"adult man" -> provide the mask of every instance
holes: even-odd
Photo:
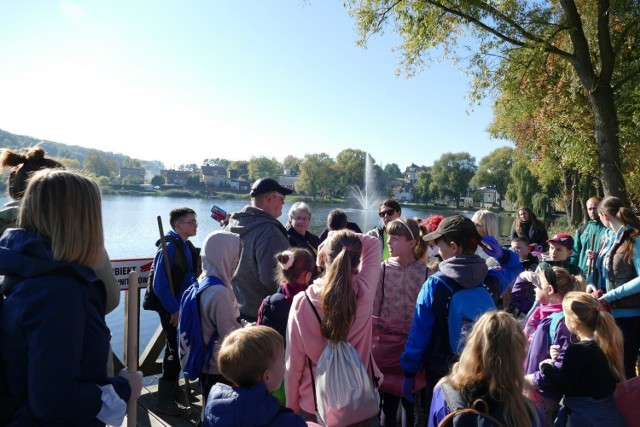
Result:
[[[379,215],[383,223],[382,225],[376,227],[368,232],[367,234],[378,238],[382,246],[382,261],[386,260],[390,255],[386,237],[385,236],[385,228],[387,224],[401,216],[401,206],[395,199],[385,199],[380,206],[378,215]]]
[[[577,229],[574,240],[574,251],[571,257],[571,263],[580,267],[586,275],[588,271],[588,259],[586,253],[589,250],[596,251],[600,247],[601,239],[605,232],[606,228],[602,223],[599,216],[598,209],[601,198],[597,197],[591,197],[586,203],[589,220]]]
[[[179,358],[177,344],[177,330],[180,302],[183,294],[195,279],[199,264],[199,252],[188,239],[196,235],[198,224],[195,211],[186,207],[173,209],[170,213],[169,220],[172,229],[165,234],[166,249],[167,255],[165,259],[162,248],[158,250],[153,263],[153,291],[162,306],[157,309],[166,340],[166,344],[163,361],[163,373],[158,384],[158,395],[155,409],[159,412],[171,415],[180,415],[185,410],[177,405],[175,400],[181,368]],[[171,277],[171,282],[167,275],[166,263],[168,263]]]
[[[250,192],[251,204],[244,207],[241,211],[232,214],[226,229],[239,235],[242,243],[240,261],[232,280],[232,287],[236,296],[242,318],[249,322],[256,322],[259,306],[265,297],[276,292],[279,285],[275,279],[276,259],[276,254],[287,249],[289,245],[286,228],[276,219],[281,216],[286,194],[291,194],[292,190],[282,187],[274,180],[270,178],[261,178],[254,183]]]

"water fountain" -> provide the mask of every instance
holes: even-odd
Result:
[[[372,157],[367,152],[365,155],[365,170],[364,189],[354,185],[351,189],[351,197],[355,199],[361,211],[361,219],[360,224],[364,231],[365,230],[369,229],[371,224],[369,219],[370,215],[370,211],[376,210],[380,201],[380,198],[376,191]]]

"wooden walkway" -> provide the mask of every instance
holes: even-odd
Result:
[[[143,387],[142,394],[138,401],[137,414],[137,421],[135,424],[129,423],[126,418],[123,426],[158,427],[164,426],[187,427],[195,426],[199,418],[202,405],[201,396],[197,384],[193,383],[191,385],[196,390],[192,390],[192,397],[198,399],[183,416],[170,416],[162,414],[154,413],[153,409],[155,405],[157,388],[157,381],[156,377],[147,377],[144,384],[151,383]],[[181,388],[186,391],[186,386],[181,379]]]

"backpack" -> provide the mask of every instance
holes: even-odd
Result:
[[[354,347],[347,341],[340,342],[328,342],[318,361],[316,371],[317,381],[314,377],[311,358],[307,357],[310,371],[315,408],[317,419],[320,424],[328,427],[349,425],[375,417],[379,413],[380,398],[377,388],[377,379],[374,375],[373,368],[373,361],[370,355],[371,371],[370,377]],[[305,290],[305,296],[321,326],[322,320]]]
[[[215,343],[218,337],[217,330],[212,336],[208,344],[205,349],[200,316],[199,294],[206,289],[211,286],[217,285],[226,286],[220,279],[214,276],[207,276],[200,284],[196,281],[186,290],[181,299],[178,326],[178,349],[180,364],[185,375],[188,379],[193,381],[200,377],[205,366],[209,361],[212,354]]]
[[[505,423],[490,414],[489,404],[481,398],[476,399],[470,404],[466,402],[462,395],[447,383],[443,381],[440,385],[449,412],[438,425],[438,427],[444,427],[448,426],[455,427],[506,427]]]
[[[27,396],[23,396],[15,397],[10,394],[6,376],[6,367],[4,361],[0,355],[0,426],[7,425],[11,420],[15,411],[23,405],[27,398]],[[0,284],[0,312],[1,314],[4,303],[4,287]]]
[[[171,268],[172,283],[175,291],[179,288],[185,273],[193,269],[195,276],[195,271],[194,266],[187,265],[187,261],[182,244],[175,237],[169,236],[165,236],[166,243],[172,242],[176,250]],[[151,268],[147,286],[142,305],[143,309],[160,312],[165,311],[164,307],[155,293],[153,287],[153,283],[155,272],[155,261]],[[192,254],[192,258],[195,264],[199,255],[197,250],[190,241],[186,242]],[[159,247],[161,241],[157,241],[155,247]]]
[[[551,318],[551,322],[549,330],[549,345],[553,344],[555,340],[557,332],[558,327],[560,322],[564,321],[564,314],[563,310],[558,312],[552,313],[549,317]]]
[[[477,318],[488,311],[496,309],[495,303],[490,294],[483,284],[478,285],[472,288],[464,288],[458,284],[455,280],[441,273],[436,273],[433,277],[445,286],[448,291],[447,301],[445,305],[449,309],[446,312],[446,322],[448,325],[448,330],[450,345],[453,352],[459,354],[464,347],[465,339],[471,329]]]

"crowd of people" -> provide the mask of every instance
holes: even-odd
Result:
[[[180,372],[178,327],[182,297],[190,286],[210,284],[197,296],[204,345],[213,349],[198,375],[204,402],[199,426],[295,426],[314,425],[393,426],[437,426],[455,419],[470,423],[481,419],[508,426],[628,425],[614,402],[616,385],[636,376],[640,337],[640,219],[616,197],[590,198],[585,205],[590,219],[573,234],[560,232],[549,238],[545,227],[528,207],[519,208],[512,228],[510,246],[502,246],[496,214],[486,210],[477,211],[471,219],[461,215],[405,218],[397,200],[385,199],[378,208],[381,224],[365,234],[338,209],[331,212],[321,237],[310,232],[311,209],[304,201],[292,204],[285,225],[279,221],[289,190],[268,177],[253,183],[248,206],[230,215],[221,229],[207,235],[200,250],[189,241],[198,231],[196,212],[183,206],[169,212],[170,229],[158,242],[145,304],[158,314],[167,341],[155,410],[170,415],[182,415],[190,401],[178,388]],[[9,192],[14,201],[0,213],[6,229],[0,240],[0,396],[0,425],[121,425],[127,404],[136,400],[142,387],[141,374],[124,370],[115,375],[109,364],[109,333],[104,316],[118,304],[117,283],[104,268],[108,261],[103,238],[100,191],[94,180],[66,170],[37,147],[23,155],[5,149],[0,159],[9,170]],[[333,362],[362,368],[363,378],[350,369],[338,375]]]

